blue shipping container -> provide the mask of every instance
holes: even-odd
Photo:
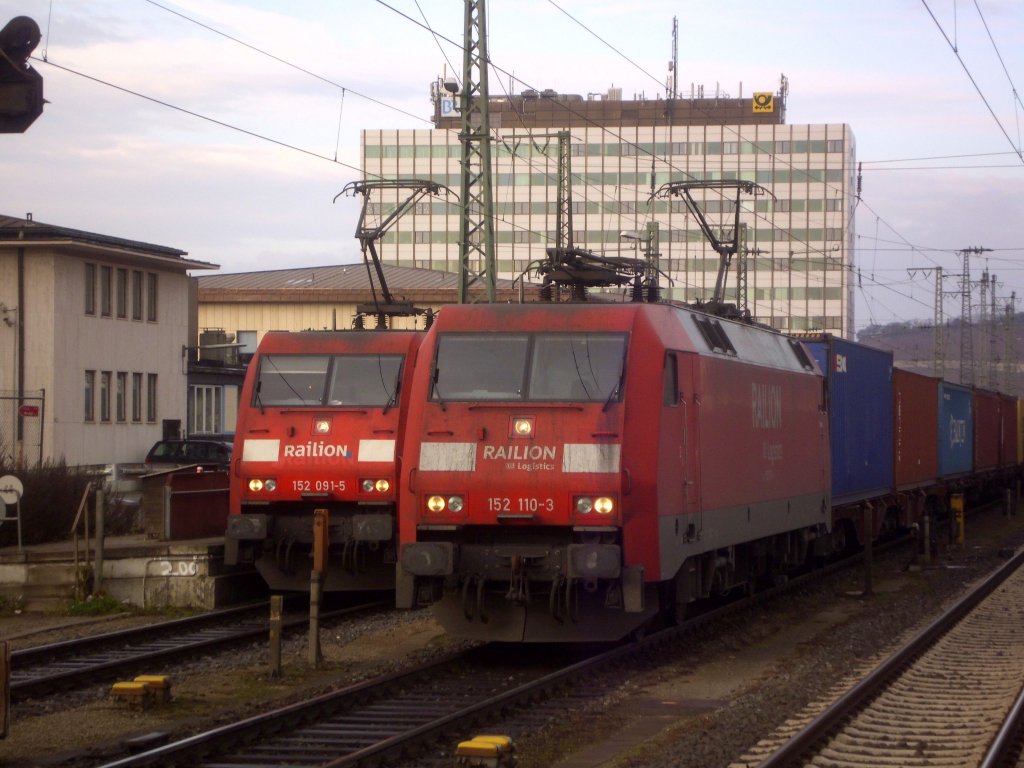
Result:
[[[834,505],[846,504],[883,495],[891,490],[894,482],[892,388],[892,353],[830,336],[804,341],[827,379],[831,439],[832,501]]]
[[[939,475],[943,478],[969,473],[973,470],[974,423],[973,412],[973,394],[970,388],[943,381],[940,385],[939,400],[939,452]]]

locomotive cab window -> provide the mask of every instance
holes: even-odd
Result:
[[[439,339],[434,368],[434,381],[431,396],[434,401],[608,402],[619,397],[624,368],[626,341],[625,334],[591,333],[538,333],[534,334],[444,334]]]
[[[254,396],[254,405],[286,407],[302,406],[317,407],[326,405],[337,406],[382,407],[396,405],[403,359],[401,355],[264,355],[260,361],[259,374]]]

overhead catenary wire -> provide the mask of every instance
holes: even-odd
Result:
[[[218,120],[187,109],[184,109],[159,99],[154,99],[134,91],[116,86],[112,86],[128,93],[131,93],[154,102],[180,111],[225,127],[235,130],[253,137],[265,140],[286,148],[293,149],[302,153],[327,160],[332,162],[336,162],[336,156],[334,160],[330,158],[301,148],[284,141],[280,141],[253,131],[241,128],[224,121]],[[657,157],[652,154],[652,158],[656,159],[660,162],[666,163],[667,167],[678,169],[679,167],[666,158]],[[825,254],[823,249],[812,246],[807,243],[803,244],[808,248],[808,253],[814,253]],[[759,214],[755,211],[751,211],[746,206],[743,208],[753,214],[757,220],[768,221],[772,221],[767,217]],[[361,173],[363,171],[354,166],[344,163],[337,163]],[[113,85],[104,81],[99,78],[95,78],[87,75],[81,75],[108,85]],[[75,74],[82,74],[65,67],[59,67]],[[779,157],[779,161],[784,164],[788,162]],[[794,244],[799,245],[802,241],[794,240]],[[380,103],[389,107],[391,106],[379,101],[376,103]],[[343,90],[343,99],[344,97],[344,86],[341,86]],[[154,5],[159,6],[159,3],[151,3]],[[613,131],[611,135],[617,135]],[[243,45],[240,41],[236,41]],[[623,137],[619,136],[620,140]],[[231,36],[224,36],[230,38]],[[440,42],[437,44],[440,46]],[[405,114],[411,114],[406,112]],[[790,163],[790,167],[793,167]],[[521,82],[516,78],[517,81]]]

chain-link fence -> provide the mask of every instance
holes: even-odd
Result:
[[[45,390],[30,390],[19,396],[16,392],[0,389],[0,467],[28,467],[41,463],[43,458],[43,421],[45,410]]]

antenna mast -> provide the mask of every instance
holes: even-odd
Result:
[[[674,15],[672,29],[672,45],[671,58],[668,63],[668,76],[666,84],[666,98],[672,100],[676,99],[678,94],[678,19]]]

